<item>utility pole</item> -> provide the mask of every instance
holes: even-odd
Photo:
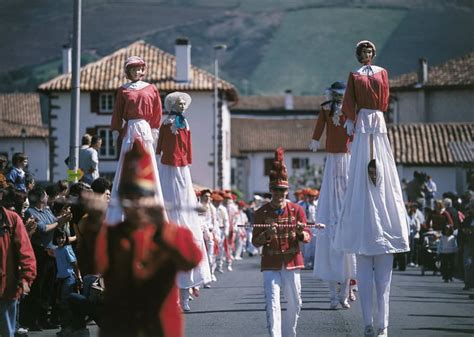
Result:
[[[80,107],[80,66],[81,44],[81,14],[82,0],[74,0],[73,23],[73,34],[72,57],[72,68],[71,91],[70,141],[69,158],[69,164],[68,181],[72,183],[77,182],[78,178],[78,173],[79,139]]]
[[[214,121],[213,144],[214,148],[213,155],[214,153],[213,160],[213,189],[216,189],[220,188],[218,181],[218,158],[219,160],[218,151],[218,115],[219,117],[218,108],[218,50],[226,50],[227,46],[224,44],[214,45]]]

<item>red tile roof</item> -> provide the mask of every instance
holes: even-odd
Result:
[[[474,52],[472,52],[459,58],[453,59],[437,66],[429,67],[428,72],[428,81],[424,87],[439,87],[474,86]],[[418,82],[418,75],[416,71],[391,78],[390,85],[391,90],[413,88]]]
[[[176,72],[176,57],[160,49],[141,40],[132,44],[81,68],[81,75],[80,86],[82,91],[110,91],[115,90],[126,81],[123,69],[123,64],[127,57],[137,55],[143,58],[147,64],[147,71],[145,80],[156,85],[160,91],[173,91],[177,90],[186,91],[209,91],[214,89],[214,77],[211,73],[191,65],[191,79],[190,83],[176,83],[174,80]],[[40,85],[38,90],[47,91],[67,91],[71,90],[71,73],[67,73],[59,76],[51,80]],[[219,80],[218,87],[230,95],[230,100],[236,101],[238,96],[237,91],[233,85],[223,80]]]
[[[311,139],[316,120],[315,118],[309,119],[263,119],[241,118],[231,118],[231,156],[239,156],[246,152],[259,152],[274,151],[278,146],[282,146],[286,151],[308,151],[308,145]],[[322,144],[326,141],[322,140]]]
[[[0,94],[0,138],[12,138],[21,137],[21,130],[25,129],[28,138],[35,137],[48,137],[49,133],[47,127],[43,125],[41,117],[40,99],[38,93],[13,93],[9,94]]]
[[[390,141],[396,163],[407,165],[425,165],[429,166],[436,165],[452,165],[456,163],[449,145],[452,142],[474,142],[474,123],[435,123],[429,124],[413,123],[411,124],[388,125],[388,137]],[[288,151],[308,151],[308,145],[311,139],[316,119],[301,119],[289,120],[238,118],[231,118],[231,154],[236,157],[244,155],[248,152],[271,152],[280,145]],[[321,146],[325,145],[325,133],[321,141]]]
[[[285,96],[239,96],[239,100],[237,104],[231,108],[233,110],[285,110]],[[293,96],[293,100],[294,110],[299,110],[320,111],[320,105],[327,100],[325,96]]]
[[[392,148],[395,160],[397,164],[421,165],[453,165],[456,161],[452,154],[450,147],[450,142],[472,142],[474,139],[474,123],[433,123],[427,124],[414,123],[410,124],[401,124],[389,126],[388,135]]]

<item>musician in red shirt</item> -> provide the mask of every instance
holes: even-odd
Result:
[[[118,200],[118,192],[124,156],[126,152],[130,151],[136,139],[140,140],[149,153],[154,153],[158,136],[158,130],[162,115],[162,110],[159,92],[155,86],[143,80],[146,70],[146,64],[144,60],[137,56],[131,56],[124,62],[124,71],[129,82],[124,84],[118,89],[114,105],[114,110],[112,115],[111,126],[114,142],[115,144],[120,136],[121,141],[120,154],[116,172],[113,183],[111,194],[111,202],[107,211],[106,219],[109,224],[115,224],[123,220],[123,211]],[[163,205],[163,199],[156,161],[153,155],[152,161],[153,175],[155,183],[155,199]]]
[[[262,247],[261,270],[263,274],[268,326],[269,332],[272,337],[291,336],[296,336],[296,328],[299,315],[302,306],[301,291],[300,270],[304,268],[304,262],[300,247],[301,242],[307,243],[311,241],[311,232],[305,228],[306,222],[305,212],[302,207],[287,200],[289,186],[287,172],[283,157],[283,148],[278,148],[275,154],[275,159],[270,175],[270,191],[272,195],[272,200],[257,210],[254,217],[255,225],[252,235],[252,242],[255,247]],[[281,316],[280,295],[281,289],[288,303],[283,322]]]

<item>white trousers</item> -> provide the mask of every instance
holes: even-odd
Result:
[[[300,272],[299,270],[290,270],[283,269],[276,271],[263,271],[265,297],[266,301],[267,328],[271,337],[296,337],[296,328],[299,315],[302,306]],[[280,297],[281,290],[283,290],[284,296],[287,302],[287,309],[282,320]]]
[[[338,282],[334,281],[329,281],[330,299],[332,301],[336,300],[343,301],[347,300],[349,296],[350,285],[350,279],[347,279],[343,282],[341,282],[339,292],[337,292],[337,288]]]
[[[372,305],[373,307],[373,284],[375,284],[377,308],[376,323],[377,328],[387,328],[389,319],[389,300],[393,261],[393,254],[383,254],[374,256],[360,255],[356,255],[357,261],[357,278],[359,294],[362,309],[362,313],[365,326],[373,324]]]
[[[209,263],[211,274],[212,275],[214,275],[217,265],[216,260],[216,256],[214,251],[215,247],[215,243],[212,237],[211,237],[207,240],[206,245],[207,243],[207,252]]]

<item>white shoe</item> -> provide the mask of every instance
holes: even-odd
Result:
[[[227,268],[228,271],[232,271],[233,270],[231,265],[228,265]]]
[[[211,287],[210,283],[206,283],[204,286],[205,290],[206,289],[212,288]]]
[[[217,271],[217,272],[221,273],[225,273],[224,272],[222,268],[218,268]]]
[[[212,282],[216,282],[217,280],[216,276],[214,274],[212,275],[211,276],[211,280]]]
[[[190,307],[188,303],[186,303],[182,305],[182,308],[183,312],[187,312],[191,311]]]
[[[379,330],[378,328],[377,336],[388,337],[388,332],[387,328],[380,328]]]
[[[343,309],[349,309],[351,307],[347,299],[343,299],[345,300],[340,300],[339,302],[341,305]]]
[[[340,302],[336,299],[332,300],[331,300],[330,304],[329,309],[334,310],[336,309],[339,303]]]
[[[243,259],[240,257],[236,257],[233,259],[238,261]]]
[[[372,325],[369,325],[365,327],[364,332],[364,336],[367,337],[374,337],[374,329]]]

